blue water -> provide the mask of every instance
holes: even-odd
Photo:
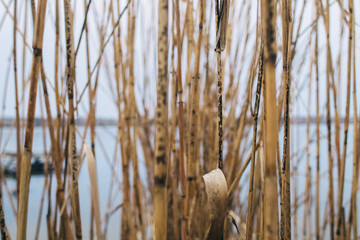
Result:
[[[117,126],[102,127],[98,126],[96,130],[96,151],[97,171],[99,188],[100,208],[102,219],[107,209],[108,200],[113,171],[115,171],[118,180],[112,189],[113,204],[110,209],[114,209],[122,201],[121,190],[121,167],[119,146],[117,149],[117,160],[115,163],[115,148],[117,132]],[[306,177],[306,124],[301,124],[297,125],[293,125],[291,131],[291,151],[292,155],[291,164],[291,170],[297,165],[297,172],[292,171],[291,181],[292,193],[296,184],[298,202],[301,202],[297,214],[298,237],[302,240],[303,217],[304,209],[302,203],[304,196]],[[27,233],[28,239],[34,239],[39,212],[41,196],[45,178],[41,175],[35,175],[31,177],[30,185],[29,208]],[[79,184],[81,215],[84,239],[89,239],[90,207],[90,184],[87,166],[86,157],[79,174]],[[321,127],[320,156],[320,171],[321,175],[320,186],[320,221],[323,222],[326,203],[328,196],[328,163],[326,125],[322,123]],[[349,213],[352,173],[352,160],[353,142],[352,125],[349,129],[347,154],[345,175],[344,198],[346,220]],[[312,179],[311,189],[312,193],[312,217],[310,225],[315,233],[315,212],[316,144],[315,125],[311,125],[310,134],[312,141],[310,147],[310,163]],[[16,239],[16,219],[11,207],[8,196],[3,186],[3,191],[6,222],[12,239]],[[110,219],[107,234],[107,239],[119,239],[121,219],[121,208]],[[44,150],[43,137],[41,128],[37,127],[34,131],[34,154],[42,154]],[[46,215],[48,203],[48,198],[46,193],[43,209],[39,239],[47,239]],[[3,138],[4,140],[9,133],[11,137],[6,147],[6,152],[16,152],[16,144],[15,131],[10,131],[10,128],[5,128]],[[248,168],[240,181],[243,190],[242,199],[246,207],[247,198],[248,178]],[[140,150],[138,154],[141,182],[146,183],[146,172],[142,152]],[[55,200],[56,180],[53,176],[52,187],[52,209],[54,209]],[[334,194],[335,206],[336,208],[337,182],[337,171],[335,168],[333,172],[335,190]],[[11,178],[7,178],[7,183],[10,190],[14,191],[15,187],[15,179]],[[81,138],[77,137],[78,150],[82,145]],[[279,134],[280,144],[282,150],[282,129]],[[49,138],[47,135],[47,148],[49,151],[50,143]],[[292,232],[294,235],[294,223],[295,219],[293,217],[292,228]],[[326,230],[325,239],[329,238],[328,237],[329,226]],[[88,131],[86,141],[90,146],[89,135]],[[79,126],[79,131],[83,134],[84,128]],[[4,149],[4,141],[3,139],[1,149]],[[335,152],[334,152],[334,164],[336,164]],[[360,215],[360,205],[358,208],[358,215]],[[341,135],[341,150],[343,141]],[[292,195],[291,201],[295,200]],[[137,147],[141,150],[141,145]],[[333,151],[335,151],[335,146],[333,146]],[[309,239],[314,239],[312,235]],[[360,229],[360,220],[358,223]],[[102,144],[105,148],[103,151]],[[17,199],[13,196],[14,201]]]
[[[96,155],[100,208],[102,219],[107,209],[107,207],[111,178],[112,180],[112,169],[118,169],[117,174],[117,178],[121,181],[120,169],[119,161],[114,164],[119,167],[112,168],[106,158],[107,156],[113,165],[116,139],[117,127],[109,127],[109,131],[105,130],[101,127],[97,127],[97,133],[98,137],[96,143],[100,145],[99,138],[106,149],[106,155],[100,146],[97,149]],[[29,208],[27,233],[28,239],[34,239],[36,231],[37,221],[39,213],[41,196],[45,180],[45,177],[41,175],[32,175],[30,183]],[[89,239],[90,209],[91,204],[90,185],[86,157],[79,173],[79,186],[82,226],[83,226],[83,235],[84,239]],[[3,186],[3,191],[5,211],[5,216],[8,228],[12,239],[16,239],[16,218],[12,210],[8,196]],[[107,234],[107,239],[113,239],[118,238],[120,231],[120,222],[121,207],[110,219]],[[42,129],[38,127],[34,131],[34,145],[33,154],[42,154],[44,149]],[[46,192],[44,203],[40,230],[39,239],[47,239],[46,215],[48,206],[48,196]],[[116,191],[122,185],[116,184],[113,190],[113,203],[111,210],[121,203],[122,200],[121,191]],[[16,138],[13,132],[7,147],[7,152],[16,152]],[[56,179],[53,175],[52,186],[52,209],[54,209],[55,201]],[[7,184],[11,190],[15,190],[16,182],[14,178],[7,178]],[[78,150],[81,146],[81,138],[77,137]],[[47,135],[47,148],[50,148],[50,141]],[[9,129],[5,129],[4,136],[9,133]],[[79,131],[83,133],[83,128],[79,127]],[[89,139],[87,139],[87,144],[90,145]],[[115,192],[117,192],[116,198],[114,196]],[[13,198],[16,201],[15,195]],[[54,211],[52,213],[54,217]]]

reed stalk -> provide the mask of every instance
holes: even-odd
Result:
[[[217,128],[218,132],[218,168],[222,170],[223,168],[223,98],[222,94],[223,90],[223,76],[221,58],[221,52],[224,51],[226,42],[226,35],[228,16],[229,4],[228,0],[222,0],[219,7],[219,2],[216,0],[215,6],[216,24],[216,46],[215,50],[217,58],[217,94],[218,122]]]
[[[95,140],[96,132],[95,134],[96,119],[95,115],[96,95],[96,89],[93,89],[91,85],[90,61],[89,43],[88,30],[87,19],[87,15],[91,1],[90,0],[88,5],[86,2],[88,1],[84,0],[84,5],[85,17],[82,32],[83,34],[83,29],[85,30],[86,40],[87,74],[89,85],[88,83],[89,105],[89,112],[88,117],[90,123],[90,127],[91,151],[96,160],[95,147]],[[92,199],[91,203],[91,207],[90,212],[91,210],[90,225],[90,239],[93,239],[94,212],[94,203],[95,199]],[[98,239],[102,239],[101,232],[101,226],[97,221],[96,226],[96,235]],[[75,54],[75,58],[76,58],[82,35],[81,33],[77,48]],[[103,40],[103,36],[100,37],[101,45]]]
[[[52,160],[55,168],[55,172],[57,183],[56,193],[55,206],[55,217],[57,212],[57,205],[61,208],[64,200],[64,186],[63,182],[61,178],[62,158],[61,149],[61,118],[60,101],[63,101],[60,95],[59,84],[59,63],[60,41],[60,31],[59,0],[55,0],[55,48],[54,71],[54,86],[56,105],[56,112],[55,129],[53,130],[56,135],[52,138],[51,132],[52,122],[49,125],[50,138],[52,142],[52,147],[54,152],[52,152],[54,158]],[[55,238],[56,232],[56,216],[53,224],[49,218],[48,228],[52,226],[54,229],[50,230]],[[51,209],[49,208],[47,213],[51,213]],[[62,219],[61,222],[61,226],[64,226]],[[42,85],[46,88],[46,82]],[[47,114],[51,114],[49,111]],[[64,213],[68,213],[65,210]],[[49,201],[50,204],[50,198]]]
[[[211,78],[209,77],[210,73],[210,67],[209,69],[210,61],[210,47],[209,43],[210,39],[209,29],[205,30],[206,34],[205,44],[204,42],[206,60],[205,67],[205,83],[203,97],[203,120],[201,125],[206,127],[203,137],[203,159],[206,159],[203,165],[203,171],[208,172],[215,167],[210,167],[211,163],[215,163],[216,167],[216,162],[211,159],[215,156],[210,156],[211,148],[211,144],[214,144],[215,141],[211,141],[212,131],[211,125],[209,126],[212,122],[210,118],[211,110],[210,93],[210,89],[213,82]],[[206,8],[206,1],[205,3],[205,10]],[[211,14],[210,18],[214,15]],[[211,22],[212,19],[208,20]]]
[[[329,6],[329,0],[327,0],[326,12],[325,21],[327,36],[327,43],[326,60],[327,58],[326,65],[326,81],[327,85],[326,100],[326,107],[327,111],[326,116],[327,128],[328,150],[328,158],[329,164],[328,162],[329,174],[329,192],[330,214],[330,239],[333,240],[335,239],[335,225],[334,218],[335,214],[334,209],[334,202],[333,171],[333,162],[331,140],[331,127],[330,104],[330,71],[331,65],[330,58],[331,52],[330,54],[329,29],[329,13],[330,15]],[[323,9],[321,6],[321,10]]]
[[[190,124],[189,131],[190,129],[189,150],[189,157],[187,167],[186,195],[187,200],[186,205],[186,213],[188,218],[189,216],[190,204],[193,199],[194,195],[197,191],[197,184],[200,167],[200,159],[198,159],[199,146],[198,129],[199,101],[200,93],[199,89],[200,75],[199,71],[200,65],[200,57],[201,51],[203,26],[204,18],[204,1],[200,0],[200,15],[199,30],[196,50],[194,72],[194,76],[192,77],[191,110],[191,115]]]
[[[359,168],[359,161],[358,163],[359,156],[359,152],[358,148],[360,141],[360,135],[358,132],[359,127],[358,124],[357,106],[356,87],[356,70],[355,65],[356,67],[355,60],[355,34],[353,34],[352,48],[353,52],[352,56],[353,72],[353,117],[353,170],[351,196],[350,212],[349,216],[350,220],[349,229],[347,236],[351,237],[351,224],[353,228],[353,238],[356,238],[358,236],[357,229],[358,229],[357,222],[357,194],[359,174],[358,172]],[[352,29],[354,29],[354,18],[352,18]]]
[[[264,239],[277,239],[279,235],[278,234],[278,198],[276,170],[276,148],[278,135],[277,134],[277,125],[278,123],[276,106],[273,104],[273,100],[276,99],[276,89],[275,76],[276,56],[275,23],[275,1],[271,0],[268,1],[262,0],[261,9],[261,15],[264,38],[264,75],[265,79],[264,86],[264,97],[265,105],[264,109],[265,113],[265,160],[264,196],[264,222]]]
[[[168,162],[167,155],[168,123],[168,73],[167,69],[168,65],[167,61],[168,55],[168,0],[161,0],[159,1],[158,40],[158,71],[157,94],[156,121],[155,124],[155,157],[154,180],[155,184],[154,189],[154,202],[155,224],[155,230],[154,235],[156,240],[166,239],[166,228],[165,228],[167,220],[166,195],[167,163]]]
[[[249,78],[246,89],[247,95],[245,99],[245,101],[242,107],[240,115],[240,122],[237,130],[235,135],[234,144],[234,148],[233,157],[230,163],[230,171],[227,178],[228,184],[232,181],[233,181],[235,173],[235,166],[239,164],[239,158],[238,154],[240,150],[241,144],[245,134],[244,133],[246,117],[246,113],[249,106],[250,101],[249,100],[250,90],[252,79],[250,76]],[[253,55],[254,61],[253,61],[254,63],[256,57],[254,52],[254,57]],[[256,65],[255,62],[254,65]]]
[[[181,62],[182,58],[181,59],[182,53],[182,45],[180,25],[180,19],[179,0],[175,0],[176,25],[177,39],[176,38],[177,48],[177,87],[179,103],[178,112],[179,137],[179,170],[181,187],[183,192],[185,192],[185,177],[184,154],[184,133],[183,112],[183,98],[182,75],[182,70],[181,66],[182,66]]]
[[[136,63],[134,61],[134,44],[135,40],[136,20],[134,1],[132,1],[129,11],[128,28],[128,47],[130,56],[129,63],[129,83],[128,87],[129,99],[131,101],[127,101],[128,107],[128,114],[125,120],[127,124],[127,136],[128,140],[129,148],[131,155],[133,171],[133,177],[134,199],[134,205],[137,210],[137,218],[133,218],[136,220],[135,225],[136,229],[140,229],[142,239],[145,239],[145,228],[143,222],[144,219],[142,197],[142,185],[140,181],[137,150],[138,128],[136,123],[135,125],[136,114],[138,110],[137,108],[135,96],[135,83],[134,68]],[[133,131],[133,137],[131,138],[130,132],[132,127]]]
[[[40,100],[41,118],[41,122],[42,134],[44,146],[45,163],[44,164],[44,173],[45,177],[44,184],[41,195],[40,205],[38,218],[37,221],[35,236],[35,240],[39,239],[39,235],[41,224],[41,220],[43,209],[44,199],[47,187],[48,187],[48,177],[49,155],[47,151],[46,136],[46,130],[44,114],[43,108],[43,102],[41,101]],[[40,84],[39,86],[39,91],[40,89]]]
[[[185,134],[184,138],[185,144],[185,153],[187,161],[186,162],[186,169],[188,169],[189,162],[190,156],[189,157],[190,133],[190,129],[191,109],[191,101],[192,96],[191,87],[192,82],[191,79],[191,73],[192,67],[191,63],[194,50],[195,41],[194,38],[194,23],[193,14],[194,10],[193,5],[193,0],[187,0],[184,25],[183,29],[183,33],[182,40],[186,34],[187,40],[187,44],[186,63],[185,82],[184,91],[187,92],[187,99],[185,98],[185,103],[186,101],[184,112],[185,116],[184,121],[184,126]]]
[[[86,46],[87,68],[87,75],[89,84],[88,84],[89,106],[89,112],[88,117],[90,125],[90,132],[91,150],[94,157],[96,160],[95,147],[95,127],[96,123],[95,110],[96,94],[94,94],[94,90],[91,85],[90,64],[89,41],[88,37],[87,14],[88,9],[87,7],[86,0],[84,2],[84,9],[85,13],[84,26],[86,38]],[[90,211],[91,211],[90,224],[90,239],[93,239],[94,207],[94,198],[91,202]],[[97,225],[96,234],[97,232],[97,239],[101,238],[101,233],[100,226]],[[100,41],[104,41],[102,35]],[[78,49],[78,47],[75,53],[75,57],[76,59],[76,54]],[[81,34],[79,42],[81,40]],[[89,4],[91,3],[90,1]]]
[[[236,188],[238,187],[239,181],[241,178],[244,172],[249,164],[251,160],[252,152],[250,152],[240,169],[235,177],[233,182],[231,183],[229,188],[228,191],[228,199],[231,200],[232,195]],[[257,143],[256,148],[256,150],[259,146],[259,143]]]
[[[17,0],[14,0],[14,11],[13,32],[13,51],[14,69],[15,99],[15,104],[16,126],[16,135],[17,157],[17,170],[19,170],[15,173],[17,174],[16,178],[17,194],[17,198],[19,198],[19,189],[21,172],[20,168],[21,164],[21,141],[20,130],[21,132],[20,125],[19,105],[18,86],[17,61],[16,40],[17,14]]]
[[[124,123],[123,117],[122,119],[121,114],[119,110],[119,114],[118,123],[119,133],[118,133],[120,141],[122,157],[123,180],[123,209],[121,217],[121,239],[130,239],[131,233],[131,221],[132,217],[131,216],[130,193],[129,170],[129,166],[128,157],[126,153],[125,145],[124,132],[123,128],[125,127],[123,121]]]
[[[240,164],[239,161],[241,159],[238,155],[241,145],[242,141],[244,138],[244,130],[246,126],[246,114],[250,103],[251,95],[251,91],[250,89],[256,75],[256,67],[258,66],[259,56],[260,51],[254,51],[252,59],[252,63],[249,70],[250,70],[249,78],[247,82],[246,90],[246,94],[245,101],[242,107],[240,115],[240,123],[234,135],[233,146],[234,149],[232,153],[228,155],[231,159],[230,164],[230,169],[227,178],[228,185],[233,180],[236,170],[236,165]],[[246,28],[246,37],[243,50],[242,49],[243,54],[248,45],[249,25],[250,25],[248,20]],[[239,80],[234,94],[239,91]],[[242,55],[240,62],[243,63],[244,61],[244,55]],[[258,40],[255,43],[255,49],[258,49],[257,44],[258,46]],[[256,40],[258,38],[258,30],[257,32]]]
[[[75,122],[74,107],[74,85],[76,76],[75,69],[75,52],[74,48],[73,25],[73,17],[71,9],[71,5],[69,0],[64,0],[65,23],[66,43],[66,47],[67,51],[66,55],[67,63],[67,72],[66,76],[68,93],[67,92],[68,98],[69,131],[70,141],[70,151],[72,170],[72,208],[74,216],[75,228],[75,233],[76,239],[82,239],[82,232],[80,212],[80,205],[78,183],[78,170],[79,160],[77,155],[76,140]]]
[[[57,153],[56,151],[56,153],[59,157],[61,153],[60,141],[61,139],[60,129],[61,119],[60,100],[59,83],[59,51],[60,35],[59,6],[59,0],[56,0],[55,3],[55,62],[54,75],[55,85],[54,89],[55,93],[56,107],[57,112],[55,124],[56,129],[56,143],[55,141]]]
[[[183,97],[182,74],[182,42],[180,24],[180,19],[179,0],[175,0],[175,13],[176,29],[177,37],[176,41],[177,47],[177,87],[179,103],[177,118],[178,117],[179,141],[179,168],[180,184],[182,196],[183,200],[186,198],[185,193],[185,172],[184,149],[184,116]],[[182,215],[181,220],[181,239],[186,240],[186,228],[185,211],[185,207],[181,215]]]
[[[4,0],[1,0],[1,2],[3,5],[6,11],[6,14],[10,16],[9,17],[13,20],[14,20],[14,16],[10,13],[9,6],[5,4],[7,3],[4,2]],[[25,43],[27,48],[31,51],[31,48],[27,42],[24,35],[21,30],[20,30],[18,26],[16,26],[16,29],[19,34],[20,34],[23,39]],[[0,24],[1,26],[1,22]]]
[[[24,92],[27,81],[27,80],[25,77],[25,69],[27,56],[26,47],[27,28],[28,24],[26,20],[24,23],[24,36],[23,41],[22,58],[23,56],[22,63],[22,92]],[[28,1],[26,1],[25,4],[25,13],[24,15],[25,19],[28,19]],[[20,123],[21,131],[21,141],[22,143],[24,139],[24,135],[25,131],[23,131],[23,124],[21,125]],[[25,104],[24,105],[23,103],[21,111],[22,110],[21,116],[25,116]],[[21,164],[18,169],[20,170],[20,169]],[[23,95],[22,98],[24,97]]]
[[[6,192],[8,196],[10,203],[12,211],[15,217],[17,216],[17,212],[15,206],[12,195],[8,186],[6,178],[4,175],[4,172],[2,167],[0,165],[0,173],[1,189],[2,187],[2,184],[4,184]],[[0,220],[1,221],[6,225],[5,223],[5,219],[4,215],[1,211],[3,211],[4,210],[0,210]],[[11,134],[8,134],[8,135],[5,142],[5,148],[9,141]],[[8,68],[6,80],[8,83],[10,68],[10,63]],[[2,112],[1,123],[4,124],[4,111]],[[1,140],[3,136],[3,126],[0,131],[0,138]],[[3,205],[3,201],[1,201],[2,197],[1,195],[0,204],[1,205],[0,208],[3,209],[4,209]],[[11,128],[13,128],[15,124],[15,121],[13,121]],[[7,87],[7,83],[6,84],[6,86],[4,90],[6,93]],[[5,100],[4,102],[4,106],[5,106],[6,102]],[[2,195],[2,188],[1,190],[0,188],[1,192],[0,192]],[[0,225],[0,232],[2,228]],[[9,59],[9,64],[11,60],[12,59]],[[0,146],[2,141],[0,140]],[[4,152],[4,150],[2,153],[3,156]],[[5,108],[5,107],[3,107],[3,111]],[[3,229],[6,229],[5,226]],[[3,95],[6,96],[6,94]],[[3,216],[1,215],[2,214],[3,214]],[[1,161],[1,157],[0,159]]]
[[[300,204],[299,201],[297,193],[297,181],[294,181],[293,184],[293,202],[294,206],[293,215],[293,224],[294,232],[293,230],[294,238],[296,240],[298,239],[298,218],[298,209]],[[293,168],[293,174],[296,176],[298,173],[298,161],[294,163]]]
[[[258,116],[261,96],[261,92],[263,77],[263,45],[261,48],[258,75],[256,92],[255,105],[254,111],[252,115],[253,119],[253,130],[252,149],[251,160],[252,158],[251,164],[249,184],[248,205],[247,209],[246,220],[246,239],[248,240],[252,238],[252,231],[254,208],[254,188],[255,160],[257,136],[257,132]]]
[[[33,26],[35,26],[36,22],[36,4],[35,0],[30,0],[31,11],[32,13]]]
[[[4,240],[9,240],[11,239],[7,228],[4,213],[3,201],[2,186],[2,182],[4,178],[4,176],[1,172],[0,179],[0,224],[1,238]],[[1,171],[2,173],[2,168]]]
[[[129,154],[126,148],[125,129],[125,119],[124,115],[121,110],[121,99],[124,99],[124,104],[127,108],[127,103],[125,89],[125,67],[122,58],[122,47],[120,39],[120,27],[117,27],[113,19],[113,28],[118,31],[114,36],[113,42],[115,51],[114,50],[115,73],[117,96],[118,120],[118,136],[121,148],[122,169],[123,179],[123,209],[121,217],[121,239],[130,239],[130,236],[132,236],[132,230],[131,223],[132,221],[130,192],[129,169]],[[122,92],[120,92],[120,76],[123,84]],[[117,1],[118,10],[119,8],[119,1]],[[121,66],[121,77],[120,75],[120,65]]]
[[[168,179],[166,187],[167,187],[167,199],[168,197],[167,206],[168,210],[167,227],[167,239],[175,238],[173,239],[179,239],[179,228],[178,220],[179,222],[178,205],[178,192],[176,191],[178,188],[178,166],[176,150],[176,144],[175,137],[177,125],[176,121],[177,119],[177,113],[176,109],[177,103],[177,90],[176,77],[177,73],[174,71],[172,72],[171,89],[171,108],[170,127],[167,158],[170,160],[167,166],[167,173]],[[175,70],[174,63],[174,51],[176,42],[173,41],[171,52],[171,69]],[[175,39],[174,26],[175,25],[174,16],[175,8],[172,12],[173,20],[172,35],[172,39]]]
[[[347,81],[346,102],[346,111],[344,127],[344,137],[342,157],[341,161],[340,170],[339,181],[337,201],[338,206],[337,209],[338,212],[337,219],[336,231],[337,239],[346,239],[346,232],[342,231],[345,229],[345,222],[340,220],[342,218],[341,214],[344,208],[343,203],[344,185],[345,171],[346,155],[348,136],[349,117],[350,103],[351,76],[352,58],[352,46],[353,28],[352,24],[353,18],[353,1],[349,0],[349,16],[350,18],[348,23],[349,29],[348,55]]]
[[[319,105],[319,66],[318,59],[319,55],[318,48],[318,25],[316,22],[315,26],[315,30],[314,30],[316,35],[315,38],[315,61],[316,83],[316,191],[315,222],[316,231],[315,236],[317,240],[321,239],[320,238],[320,115],[319,110],[320,112]],[[317,18],[318,20],[319,12],[319,11],[316,7],[317,11]]]
[[[282,182],[281,187],[281,211],[280,234],[281,239],[291,239],[291,211],[290,200],[291,196],[290,187],[290,115],[289,108],[290,104],[291,78],[291,63],[290,59],[291,32],[290,26],[291,22],[291,1],[283,0],[282,3],[282,34],[283,48],[282,52],[283,60],[283,79],[285,88],[284,97],[285,100],[284,105],[284,133],[283,152],[283,156],[281,168],[281,178]]]
[[[50,104],[49,96],[47,88],[46,77],[43,65],[41,61],[41,77],[43,89],[44,98],[45,106],[47,117],[47,123],[50,137],[51,147],[51,151],[52,159],[55,169],[55,173],[57,181],[57,199],[58,205],[60,210],[64,204],[65,199],[64,192],[65,190],[62,178],[61,179],[62,164],[62,160],[60,155],[58,155],[59,153],[57,142],[55,136],[55,130],[53,125],[53,121]],[[68,238],[73,238],[72,233],[68,215],[65,210],[61,216],[61,224],[64,231],[62,234]]]
[[[31,166],[32,150],[34,127],[35,110],[36,104],[37,86],[42,54],[43,38],[47,0],[42,0],[38,2],[38,14],[36,17],[35,29],[33,37],[33,49],[32,64],[30,78],[30,88],[28,108],[26,123],[26,128],[24,148],[22,155],[21,166],[20,186],[17,222],[17,239],[26,239],[27,220],[30,176]]]
[[[47,190],[48,190],[48,206],[46,216],[47,231],[48,235],[48,239],[50,240],[54,240],[55,238],[55,234],[53,230],[53,221],[51,215],[52,203],[51,199],[52,183],[52,170],[50,170],[50,179],[49,186]]]
[[[309,150],[311,142],[310,137],[310,127],[311,109],[312,87],[312,74],[313,64],[314,60],[312,58],[310,61],[309,85],[308,90],[309,88],[308,98],[306,126],[306,181],[304,205],[303,226],[303,237],[307,237],[309,230],[311,233],[311,180],[312,182],[310,163],[310,150]],[[311,49],[311,40],[310,38],[309,45],[309,49]]]

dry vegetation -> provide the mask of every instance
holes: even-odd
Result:
[[[338,239],[358,239],[357,202],[359,171],[360,123],[357,115],[356,58],[356,18],[354,1],[303,0],[214,0],[160,0],[156,1],[120,0],[49,1],[45,0],[1,0],[0,34],[8,38],[13,47],[6,74],[2,73],[0,84],[4,91],[0,136],[0,160],[5,156],[8,139],[3,133],[5,128],[16,129],[16,195],[11,194],[2,167],[0,167],[0,227],[2,239],[27,239],[27,222],[38,220],[35,239],[39,239],[42,212],[46,210],[47,239],[106,239],[108,231],[116,231],[121,239]],[[44,142],[44,179],[38,218],[28,215],[33,151],[36,116],[40,116]],[[105,87],[115,110],[116,126],[115,153],[108,153],[99,139],[97,108],[105,108],[100,89]],[[99,199],[102,186],[98,186],[99,165],[108,163],[111,169],[110,194],[104,213]],[[90,178],[91,208],[82,207],[81,183],[78,179],[85,160]],[[5,125],[6,93],[9,81],[13,81],[15,96],[15,117],[10,127]],[[8,231],[7,212],[13,212],[17,219],[16,234]],[[299,116],[306,118],[306,134],[294,134]],[[13,24],[13,35],[4,32],[4,21]],[[118,223],[119,229],[108,228],[111,215]],[[79,116],[85,119],[83,128],[78,128],[76,120]],[[53,35],[54,42],[44,42],[44,33]],[[90,211],[90,219],[82,219],[81,211]],[[11,206],[4,205],[4,186]],[[54,52],[44,61],[44,49]],[[115,204],[116,194],[121,194],[121,204]],[[51,189],[53,176],[56,183],[56,194]],[[104,159],[106,154],[114,154],[113,160]],[[27,22],[28,10],[32,15],[32,22]],[[326,142],[326,148],[321,152],[321,141]],[[20,21],[23,10],[25,18]]]

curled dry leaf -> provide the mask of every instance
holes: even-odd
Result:
[[[84,143],[84,147],[86,156],[88,160],[88,169],[91,186],[91,196],[94,208],[94,212],[96,227],[97,238],[102,240],[101,233],[101,225],[100,212],[99,195],[97,179],[96,167],[95,158],[93,153],[91,149],[88,145]]]
[[[240,218],[234,211],[230,210],[228,212],[228,216],[229,216],[232,222],[232,223],[236,229],[239,236],[238,235],[238,239],[245,239],[245,224],[243,223],[241,223],[241,219]]]
[[[210,217],[209,215],[210,224],[206,232],[205,239],[210,240],[214,239],[215,240],[222,239],[223,232],[224,226],[224,221],[227,214],[227,186],[225,177],[223,173],[220,169],[216,169],[204,175],[203,177],[205,185],[205,190],[207,197],[207,206],[210,211]]]

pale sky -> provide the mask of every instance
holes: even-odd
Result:
[[[157,27],[157,4],[144,0],[135,1],[136,15],[135,50],[135,82],[137,103],[140,108],[143,96],[145,96],[145,105],[150,108],[151,116],[155,106],[157,63],[156,57]],[[308,101],[308,81],[310,61],[314,49],[313,44],[309,47],[309,40],[310,26],[315,16],[314,2],[309,0],[305,9],[303,23],[300,32],[305,32],[298,42],[297,53],[293,62],[293,92],[293,115],[306,116]],[[247,8],[243,11],[243,16],[238,18],[244,1],[235,1],[234,8],[230,10],[230,17],[229,22],[232,26],[232,45],[230,56],[232,60],[237,46],[234,42],[239,42],[239,50],[241,50],[244,43],[244,32],[247,18],[250,18],[250,37],[245,59],[251,59],[241,64],[232,62],[232,66],[238,73],[242,68],[241,75],[235,75],[235,81],[240,81],[240,88],[239,99],[242,99],[249,73],[249,67],[253,53],[256,15],[256,1],[246,0],[246,6],[251,5],[249,14],[245,15]],[[111,93],[115,87],[112,39],[104,51],[105,53],[100,71],[96,113],[98,118],[117,118],[117,110]],[[340,46],[342,54],[341,63],[342,68],[339,107],[341,117],[345,112],[348,32],[347,26],[344,30],[344,38],[340,43],[340,14],[338,2],[334,1],[331,6],[330,40],[336,83],[338,79],[338,71],[337,62]],[[54,84],[55,10],[55,1],[48,0],[44,38],[43,55],[45,70],[50,82]],[[13,27],[11,19],[7,14],[0,28],[0,106],[3,106],[5,84],[13,43]],[[109,0],[93,0],[90,9],[88,19],[90,46],[91,69],[98,57],[99,49],[99,40],[97,27],[102,21],[104,13],[108,14]],[[321,114],[325,114],[326,89],[325,80],[325,35],[323,19],[319,23],[319,33],[320,101]],[[85,46],[85,35],[83,37],[76,64],[76,79],[79,93],[82,91],[87,80]],[[11,117],[15,115],[13,60],[11,59],[9,80],[6,92],[6,103],[5,116]],[[83,1],[72,1],[78,4],[73,7],[75,14],[75,41],[77,45],[84,16],[84,6]],[[22,58],[23,40],[20,34],[17,34],[17,59],[19,83],[22,82]],[[22,32],[24,31],[25,16],[25,1],[18,1],[18,25]],[[64,52],[65,43],[63,9],[62,1],[60,0],[60,22],[61,34],[60,41]],[[26,37],[27,42],[31,47],[32,39],[32,20],[30,8],[28,8],[27,19],[28,29]],[[88,109],[88,100],[86,91],[79,107],[79,116],[84,117]],[[121,19],[122,43],[126,47],[127,11]],[[212,39],[209,46],[214,46],[214,35],[215,27],[213,14],[211,24],[209,25],[210,14],[208,10],[206,28],[210,28]],[[359,9],[359,2],[355,0],[355,31],[357,44],[359,37],[359,17],[356,13]],[[300,12],[304,1],[298,0],[294,9],[295,29],[298,23]],[[26,48],[25,78],[29,76],[31,65],[31,52]],[[311,113],[315,116],[315,72],[313,69],[313,84]],[[5,13],[4,4],[9,5],[12,0],[1,0],[0,7],[0,20],[2,20]],[[55,118],[55,95],[48,84],[53,116]],[[215,54],[210,48],[210,68],[216,70]],[[279,51],[278,61],[277,82],[281,81],[281,52]],[[281,44],[281,22],[279,16],[277,40],[279,47]],[[229,63],[225,67],[225,91],[228,86]],[[184,20],[186,2],[181,1],[181,21]],[[64,54],[62,54],[60,71],[64,73],[65,59]],[[105,36],[108,37],[112,29],[110,17]],[[356,43],[356,62],[359,62],[359,47]],[[183,78],[185,74],[186,58],[183,58]],[[149,80],[148,86],[144,86],[144,78],[145,74]],[[169,13],[169,29],[171,29],[172,17]],[[40,116],[40,108],[37,104],[36,116]],[[125,5],[127,1],[121,0],[121,11]],[[183,53],[187,51],[186,43],[184,39]],[[202,72],[205,59],[201,58]],[[194,12],[195,19],[198,19],[198,11]],[[193,9],[197,9],[197,1],[195,1]],[[299,71],[301,63],[306,66]],[[171,72],[171,65],[169,60],[169,75]],[[13,2],[9,10],[13,12]],[[145,51],[147,55],[145,63],[144,56]],[[25,102],[29,101],[26,93]],[[356,92],[360,92],[358,85]],[[105,62],[109,71],[106,71]],[[168,52],[170,56],[171,45]],[[343,2],[347,7],[347,1]],[[198,39],[196,33],[194,39]],[[171,5],[168,10],[172,11]],[[23,89],[20,84],[19,89]]]

